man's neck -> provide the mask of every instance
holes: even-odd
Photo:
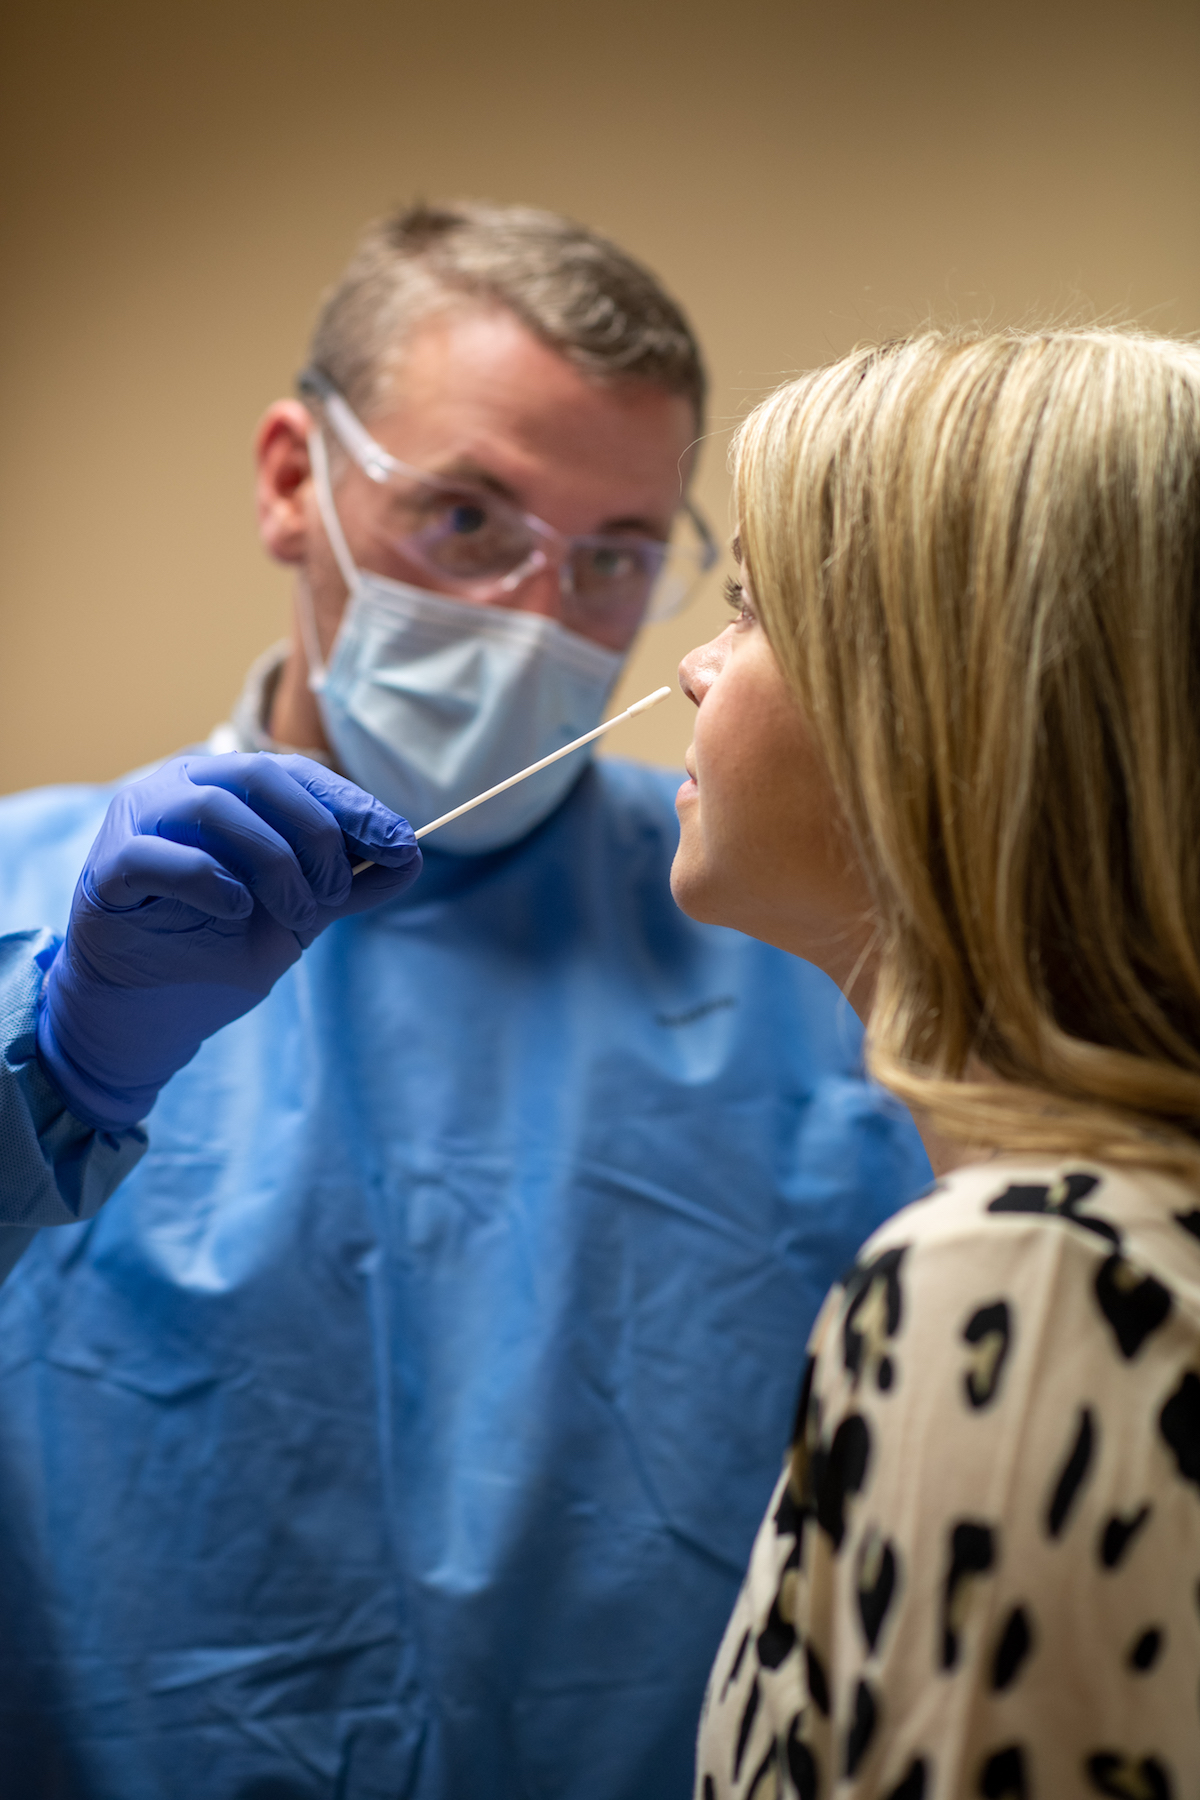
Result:
[[[265,729],[275,741],[301,750],[317,749],[327,753],[329,748],[316,699],[308,683],[308,661],[297,624],[293,622],[291,647],[278,679],[268,716],[264,721]]]

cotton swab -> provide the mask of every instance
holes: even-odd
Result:
[[[618,724],[647,710],[669,696],[673,690],[668,686],[664,686],[570,743],[422,827],[414,833],[415,839],[420,839],[566,756],[605,733]],[[369,859],[354,865],[352,872],[354,876],[375,865]]]

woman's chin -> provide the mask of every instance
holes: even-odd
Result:
[[[673,899],[682,912],[699,923],[727,927],[751,936],[759,936],[749,916],[753,909],[747,909],[747,896],[727,874],[709,867],[702,856],[692,854],[685,835],[672,864],[670,883]]]
[[[673,859],[670,878],[671,892],[677,906],[691,918],[704,923],[724,924],[728,922],[720,910],[720,884],[714,881],[704,866],[703,858],[694,853],[685,833]]]

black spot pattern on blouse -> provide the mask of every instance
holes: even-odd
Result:
[[[1077,1429],[1072,1445],[1052,1493],[1046,1516],[1046,1530],[1053,1539],[1061,1536],[1068,1523],[1074,1506],[1091,1467],[1095,1444],[1095,1427],[1092,1409],[1085,1406],[1080,1411]]]
[[[791,1721],[784,1749],[788,1774],[801,1800],[818,1800],[819,1788],[819,1772],[817,1763],[810,1746],[803,1741],[800,1735],[803,1715],[796,1715]]]
[[[1160,1426],[1163,1436],[1174,1455],[1180,1475],[1200,1488],[1200,1378],[1189,1370],[1161,1409]]]
[[[784,1484],[774,1515],[774,1522],[780,1535],[792,1535],[799,1537],[802,1533],[805,1516],[804,1510],[797,1498],[791,1483]]]
[[[795,1628],[789,1620],[785,1618],[781,1609],[782,1595],[777,1595],[764,1629],[758,1636],[756,1645],[759,1661],[765,1668],[778,1668],[792,1649],[796,1640]]]
[[[993,1214],[1014,1213],[1030,1213],[1058,1217],[1098,1235],[1119,1246],[1122,1234],[1107,1220],[1090,1214],[1081,1214],[1078,1209],[1083,1199],[1092,1194],[1098,1185],[1097,1178],[1089,1174],[1071,1172],[1055,1185],[1011,1185],[988,1204],[988,1211]]]
[[[844,1761],[844,1774],[848,1778],[855,1774],[873,1739],[878,1722],[878,1705],[874,1694],[865,1680],[859,1680],[855,1690],[852,1717],[847,1731]]]
[[[860,1619],[867,1650],[874,1651],[896,1590],[898,1575],[897,1553],[893,1544],[873,1531],[864,1536],[857,1561],[857,1594]]]
[[[794,1445],[804,1440],[810,1419],[810,1413],[814,1407],[814,1384],[817,1368],[816,1359],[811,1355],[807,1358],[801,1383],[792,1435]],[[815,1422],[819,1430],[819,1418]]]
[[[1171,1309],[1171,1298],[1167,1289],[1153,1277],[1139,1270],[1122,1255],[1114,1253],[1105,1260],[1096,1276],[1095,1289],[1101,1310],[1111,1326],[1123,1357],[1131,1358],[1138,1353],[1146,1339],[1166,1321]]]
[[[888,1791],[885,1800],[925,1800],[927,1781],[927,1767],[924,1758],[916,1758],[910,1764],[900,1781]]]
[[[1173,1789],[1166,1771],[1158,1760],[1151,1756],[1137,1757],[1105,1749],[1092,1755],[1086,1761],[1086,1773],[1095,1792],[1116,1800],[1172,1800]]]
[[[967,1399],[972,1407],[983,1408],[996,1398],[1009,1349],[1011,1334],[1010,1312],[1006,1302],[1001,1298],[975,1310],[964,1327],[962,1334],[964,1341],[975,1349],[964,1378]]]
[[[1148,1501],[1130,1515],[1111,1514],[1105,1524],[1099,1547],[1100,1561],[1105,1569],[1113,1569],[1119,1566],[1138,1534],[1149,1518],[1152,1508]]]
[[[1158,1627],[1150,1627],[1140,1634],[1128,1652],[1128,1661],[1130,1668],[1143,1674],[1153,1668],[1162,1648],[1164,1635]]]
[[[743,1664],[746,1652],[751,1642],[752,1634],[748,1628],[742,1637],[726,1678],[721,1696],[722,1700],[729,1689],[736,1681]]]
[[[700,1735],[695,1800],[1065,1800],[1088,1793],[1124,1800],[1184,1800],[1200,1770],[1200,1197],[1166,1177],[1040,1166],[1031,1160],[958,1171],[869,1242],[814,1328],[799,1404],[790,1475],[777,1488],[713,1674]]]
[[[772,1743],[755,1768],[747,1788],[747,1800],[774,1800],[778,1790],[777,1783],[774,1777],[778,1764],[778,1745]]]
[[[1020,1745],[1009,1745],[992,1753],[984,1763],[980,1773],[978,1791],[983,1800],[1028,1800],[1030,1792],[1024,1753]]]
[[[894,1365],[884,1346],[900,1329],[903,1311],[900,1270],[907,1247],[901,1246],[852,1269],[845,1283],[846,1303],[842,1334],[844,1367],[856,1384],[870,1369],[874,1369],[878,1388],[882,1391],[890,1390],[894,1377]]]
[[[805,1643],[805,1657],[808,1691],[815,1707],[823,1716],[828,1717],[830,1710],[830,1700],[828,1680],[822,1660],[811,1641]]]
[[[761,1688],[757,1676],[752,1685],[743,1711],[734,1755],[733,1774],[737,1779],[750,1740],[761,1697]]]
[[[1008,1689],[1016,1679],[1032,1647],[1032,1632],[1024,1606],[1017,1606],[1009,1614],[997,1645],[992,1667],[991,1686],[994,1692],[1002,1692]]]
[[[853,1413],[839,1423],[828,1451],[819,1449],[813,1458],[813,1476],[816,1493],[816,1515],[818,1523],[830,1538],[835,1548],[840,1548],[845,1534],[847,1499],[861,1490],[869,1461],[870,1435],[867,1423],[861,1414]]]
[[[942,1607],[941,1666],[944,1671],[954,1668],[959,1659],[960,1637],[969,1605],[972,1578],[991,1572],[995,1558],[994,1533],[989,1525],[975,1521],[958,1521],[950,1529],[950,1558],[943,1590]]]

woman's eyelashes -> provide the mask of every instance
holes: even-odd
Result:
[[[753,614],[746,597],[742,583],[731,576],[727,576],[724,583],[723,593],[726,603],[733,609],[739,621],[752,620]]]

